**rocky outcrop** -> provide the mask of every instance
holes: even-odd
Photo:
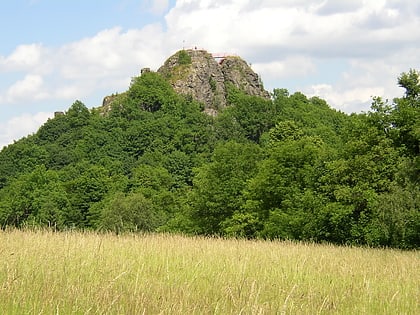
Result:
[[[218,111],[227,106],[227,96],[229,88],[233,87],[238,89],[249,95],[259,96],[265,98],[270,98],[270,94],[265,90],[259,77],[244,60],[236,56],[214,56],[206,51],[198,49],[189,49],[179,51],[167,59],[164,63],[157,71],[159,73],[169,81],[177,93],[189,96],[198,101],[204,104],[204,111],[211,115],[217,115]],[[121,95],[111,95],[104,97],[101,109],[101,113],[105,114],[110,110],[114,103]],[[141,68],[141,75],[151,71],[150,68]]]
[[[234,56],[225,56],[216,58],[205,50],[190,49],[179,51],[167,59],[162,67],[157,71],[170,81],[176,92],[186,95],[190,95],[192,98],[205,104],[205,111],[210,114],[215,115],[219,109],[224,108],[227,104],[227,88],[231,85],[245,92],[246,94],[269,98],[269,93],[265,91],[259,77],[249,66],[245,61],[238,57]]]
[[[220,63],[222,72],[224,76],[225,83],[228,82],[233,84],[237,88],[245,92],[246,94],[269,98],[270,96],[268,92],[264,90],[262,83],[259,77],[250,67],[244,60],[238,57],[225,57]]]

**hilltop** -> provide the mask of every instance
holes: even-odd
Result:
[[[212,114],[227,106],[227,99],[228,89],[232,87],[236,88],[248,95],[260,96],[267,99],[271,96],[264,88],[259,76],[251,68],[246,61],[237,56],[225,55],[213,55],[204,50],[198,49],[190,49],[179,51],[167,59],[157,72],[163,75],[171,84],[177,93],[185,95],[190,95],[196,100],[205,104],[205,111]]]
[[[140,75],[133,78],[126,92],[106,97],[102,107],[89,110],[81,101],[75,101],[67,111],[49,120],[34,134],[20,140],[0,151],[0,224],[1,228],[34,226],[51,227],[57,230],[71,229],[112,231],[116,233],[144,231],[164,231],[196,234],[271,239],[290,239],[341,244],[362,244],[417,249],[420,245],[420,171],[419,164],[420,74],[414,70],[401,74],[398,83],[407,90],[404,97],[394,99],[392,104],[374,97],[371,112],[350,116],[334,110],[323,100],[317,97],[308,97],[299,92],[291,94],[285,89],[274,89],[269,97],[259,78],[244,60],[236,56],[216,57],[203,50],[182,50],[171,56],[156,72],[144,69]]]
[[[205,50],[199,49],[183,49],[170,56],[156,72],[160,75],[171,85],[175,92],[186,97],[190,97],[194,100],[203,104],[205,113],[214,116],[219,112],[229,105],[228,96],[230,91],[234,89],[250,96],[256,96],[268,100],[270,99],[270,93],[264,89],[261,79],[258,74],[253,71],[247,62],[240,57],[235,55],[223,54],[211,54]],[[109,107],[116,98],[116,94],[104,98],[102,107],[104,111],[108,111]],[[153,71],[146,67],[141,69],[141,75],[145,75]]]

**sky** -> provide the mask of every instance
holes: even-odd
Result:
[[[139,75],[141,68],[146,67],[156,71],[170,55],[183,48],[199,47],[213,53],[233,54],[243,57],[260,76],[266,89],[285,88],[291,93],[299,91],[310,97],[318,96],[326,100],[331,107],[347,113],[368,111],[373,97],[378,96],[391,100],[402,95],[404,91],[397,85],[398,75],[411,69],[420,69],[420,1],[406,0],[63,0],[2,0],[0,15],[0,148],[34,132],[57,111],[66,111],[76,100],[80,100],[89,108],[100,106],[105,95],[127,90],[132,77]]]

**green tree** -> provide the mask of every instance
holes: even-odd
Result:
[[[49,153],[47,149],[36,144],[36,140],[34,136],[29,136],[16,141],[15,143],[4,148],[0,152],[0,189],[8,184],[12,179],[17,177],[22,174],[29,173],[35,169],[38,166],[46,163],[48,159]]]
[[[401,163],[400,158],[401,150],[395,147],[390,137],[392,133],[390,122],[390,109],[381,99],[375,98],[372,107],[373,111],[366,114],[353,115],[350,122],[347,126],[345,139],[347,144],[340,152],[338,157],[326,163],[324,171],[319,180],[319,190],[329,201],[327,207],[320,212],[318,218],[325,226],[330,227],[323,233],[330,241],[344,243],[352,243],[378,245],[387,245],[378,239],[379,227],[376,223],[378,218],[378,201],[383,194],[388,194],[395,184],[396,176]]]
[[[394,124],[397,130],[396,135],[396,141],[397,145],[404,147],[409,155],[411,155],[416,160],[415,164],[417,165],[416,173],[420,176],[420,163],[419,159],[420,151],[420,73],[412,69],[407,73],[402,73],[398,80],[399,85],[405,89],[405,97],[394,99],[395,108],[392,114],[394,119]]]
[[[38,130],[36,134],[37,136],[37,142],[42,145],[43,144],[50,143],[55,141],[61,137],[65,133],[70,132],[71,126],[68,117],[65,115],[60,115],[53,118],[48,119],[47,122],[42,125]]]
[[[193,191],[191,195],[191,216],[197,227],[200,232],[205,234],[222,233],[226,225],[223,226],[223,222],[231,217],[235,211],[240,209],[242,201],[242,192],[248,179],[252,176],[255,171],[256,162],[260,157],[260,151],[258,146],[251,143],[241,144],[231,141],[217,146],[213,154],[209,163],[195,169],[195,175],[193,179]]]
[[[103,230],[111,231],[119,234],[123,232],[151,231],[156,228],[156,223],[155,216],[153,212],[152,202],[145,197],[140,193],[133,193],[125,196],[123,193],[118,193],[104,206],[100,219],[99,228]]]
[[[286,121],[281,121],[276,124],[275,127],[271,128],[268,133],[268,139],[269,145],[273,145],[279,141],[294,140],[299,140],[304,136],[304,132],[297,125],[294,121],[288,120],[284,120]]]
[[[269,149],[267,158],[259,163],[257,174],[248,181],[245,194],[246,202],[242,209],[247,212],[254,213],[265,226],[260,234],[265,237],[276,238],[303,238],[306,224],[312,219],[314,211],[319,204],[316,192],[317,184],[317,179],[328,151],[322,141],[312,137],[304,136],[297,140],[291,138],[273,143]]]
[[[66,113],[66,119],[67,117],[69,123],[72,128],[84,126],[88,124],[90,119],[91,114],[88,108],[80,101],[75,101],[70,107]]]
[[[409,72],[403,72],[398,79],[398,84],[405,89],[405,97],[414,101],[418,101],[418,100],[420,96],[420,76],[419,72],[413,69],[410,69]]]
[[[150,196],[155,192],[161,190],[168,190],[172,187],[173,183],[173,178],[165,168],[160,166],[152,166],[145,164],[140,164],[132,170],[132,175],[130,179],[130,190],[135,191],[142,190],[146,196]],[[145,192],[150,190],[150,193]]]
[[[177,97],[172,87],[160,74],[153,72],[147,72],[138,77],[133,78],[128,92],[128,96],[133,103],[140,108],[150,112],[154,112],[166,106],[172,106],[172,103],[175,102]]]
[[[30,173],[21,175],[10,183],[7,187],[0,191],[0,223],[1,227],[8,226],[20,227],[26,224],[33,224],[41,226],[53,226],[57,228],[62,228],[65,226],[64,218],[69,206],[69,202],[64,188],[57,172],[45,169],[43,165],[37,167]]]
[[[192,162],[190,157],[185,153],[181,151],[175,150],[168,155],[164,163],[164,167],[168,170],[172,177],[174,182],[174,186],[179,188],[188,185],[192,185]]]
[[[64,184],[70,204],[69,210],[65,215],[65,224],[68,226],[72,226],[81,228],[92,227],[94,224],[90,218],[91,214],[90,209],[94,204],[100,202],[106,197],[108,192],[112,186],[111,178],[108,170],[101,166],[83,162],[82,162],[68,168],[63,172]]]
[[[217,131],[220,139],[226,140],[230,140],[244,138],[258,143],[262,134],[272,128],[276,122],[277,110],[272,101],[256,96],[247,95],[233,87],[228,87],[228,101],[230,106],[223,110],[221,114],[219,114],[216,120]]]
[[[367,242],[374,246],[387,246],[405,248],[420,248],[420,188],[411,184],[405,188],[396,185],[388,192],[378,196],[377,204],[374,210],[375,214],[367,229]]]

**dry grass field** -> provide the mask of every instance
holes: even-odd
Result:
[[[405,252],[396,250],[342,247],[288,242],[272,242],[178,236],[174,235],[131,235],[117,236],[110,234],[13,230],[0,233],[0,314],[349,314],[420,314],[420,255],[418,251]]]

